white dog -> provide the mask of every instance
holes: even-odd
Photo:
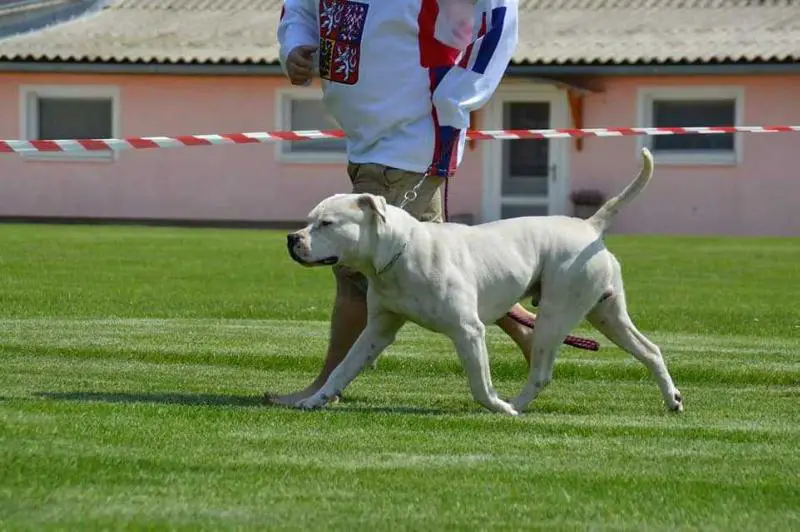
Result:
[[[306,266],[340,264],[364,273],[370,281],[367,295],[368,321],[364,331],[318,393],[297,403],[297,408],[319,408],[345,389],[361,370],[393,342],[398,331],[407,320],[451,338],[467,374],[474,399],[491,411],[515,415],[523,410],[552,379],[555,357],[562,341],[584,317],[612,341],[647,366],[659,386],[668,409],[683,411],[682,396],[674,384],[658,347],[637,330],[627,313],[620,264],[601,239],[613,215],[645,187],[653,172],[652,156],[646,149],[642,151],[643,167],[637,178],[588,220],[559,216],[513,218],[474,226],[444,223],[421,223],[403,210],[387,204],[383,197],[366,194],[339,194],[323,200],[310,213],[307,227],[288,235],[288,251],[294,260]],[[538,308],[528,380],[520,394],[509,403],[499,398],[492,384],[484,328],[502,316],[516,303],[528,296]]]

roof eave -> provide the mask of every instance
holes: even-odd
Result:
[[[507,75],[512,76],[583,75],[626,76],[708,75],[788,74],[800,72],[800,61],[736,61],[734,62],[684,62],[662,63],[610,63],[600,64],[596,63],[542,64],[513,64],[508,67]]]
[[[262,62],[218,62],[214,63],[182,62],[169,63],[165,62],[130,62],[70,61],[0,60],[0,72],[43,73],[98,74],[144,74],[217,76],[221,75],[242,76],[253,76],[282,75],[282,70],[279,64]]]
[[[718,62],[692,63],[614,63],[511,64],[507,71],[507,76],[589,75],[618,76],[715,75],[787,74],[800,73],[800,61],[787,61]],[[269,76],[283,74],[280,65],[275,62],[204,62],[140,62],[64,61],[26,60],[0,60],[0,72],[96,74],[138,74],[193,75]]]

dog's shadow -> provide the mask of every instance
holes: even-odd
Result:
[[[248,407],[259,407],[265,405],[263,397],[257,396],[248,396],[200,394],[166,393],[144,393],[74,391],[76,392],[38,392],[33,395],[43,399],[62,401],[91,402],[120,403],[140,403],[163,404],[191,406],[225,406]]]
[[[97,392],[87,391],[75,391],[71,392],[37,392],[32,395],[42,399],[61,401],[117,403],[129,404],[140,403],[193,406],[212,406],[255,407],[298,411],[287,406],[277,405],[266,402],[263,396],[247,396],[204,394],[166,393]],[[384,407],[359,404],[348,401],[341,401],[324,410],[334,412],[392,414],[429,415],[443,415],[464,413],[468,410],[446,410],[434,408],[418,407]]]

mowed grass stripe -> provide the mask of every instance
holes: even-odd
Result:
[[[316,370],[327,342],[328,325],[323,322],[186,320],[78,320],[0,319],[0,345],[10,354],[26,354],[110,358],[122,356],[164,363],[200,363],[249,367],[275,371]],[[755,338],[731,336],[710,337],[654,333],[650,337],[660,344],[676,377],[685,382],[706,381],[770,384],[791,384],[800,382],[800,359],[794,355],[800,347],[800,341],[769,342]],[[437,371],[461,372],[460,366],[449,339],[409,324],[401,332],[397,342],[380,361],[390,369],[420,375]],[[606,378],[637,379],[647,375],[644,367],[598,334],[594,334],[601,341],[602,351],[595,353],[564,347],[558,361],[557,378]],[[525,374],[522,363],[510,341],[496,328],[490,328],[488,334],[493,355],[493,374],[502,378]],[[725,359],[712,367],[702,360],[703,354],[712,351]],[[408,363],[420,358],[423,363]]]

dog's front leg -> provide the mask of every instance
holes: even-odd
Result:
[[[488,353],[485,341],[485,327],[483,323],[476,319],[473,323],[469,323],[463,326],[459,332],[451,337],[469,380],[470,387],[475,400],[491,411],[513,415],[517,415],[515,408],[510,404],[500,399],[493,387],[490,372]]]
[[[366,326],[342,361],[331,374],[320,390],[309,398],[300,401],[294,406],[304,409],[311,409],[323,406],[331,399],[341,393],[360,372],[368,362],[375,360],[383,350],[394,342],[398,330],[402,327],[404,320],[394,314],[384,313],[371,313]]]

